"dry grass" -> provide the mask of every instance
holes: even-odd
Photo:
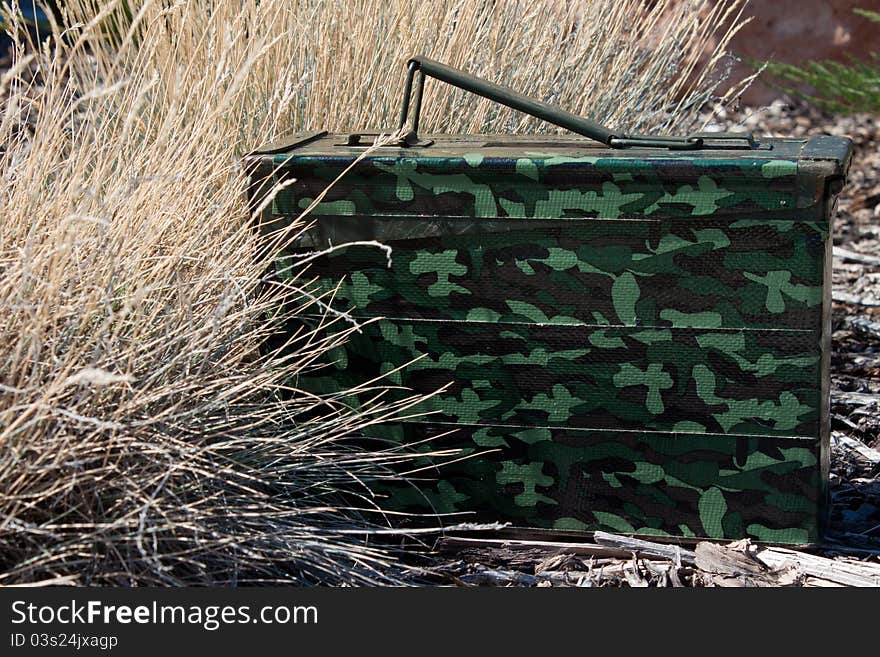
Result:
[[[358,584],[397,581],[407,575],[390,555],[365,540],[384,520],[380,514],[343,508],[339,490],[360,496],[363,509],[372,507],[369,486],[401,453],[362,451],[351,440],[363,426],[402,409],[383,406],[380,391],[370,413],[356,413],[333,399],[317,399],[285,387],[328,347],[315,335],[297,335],[287,356],[260,353],[259,344],[273,328],[268,312],[285,292],[260,286],[267,263],[255,260],[257,239],[248,227],[239,157],[247,148],[291,129],[390,125],[396,116],[405,58],[419,51],[611,124],[641,130],[687,125],[715,90],[719,74],[697,69],[695,56],[714,32],[721,13],[700,18],[708,2],[685,2],[648,14],[641,0],[580,2],[431,3],[244,0],[233,2],[138,2],[132,27],[108,38],[107,23],[121,2],[102,2],[96,19],[84,0],[71,10],[65,30],[36,49],[19,43],[13,67],[2,79],[0,301],[0,584],[51,580],[101,584],[162,584],[284,581]],[[428,130],[525,130],[530,124],[479,101],[431,85],[422,125]],[[735,1],[712,11],[738,11]]]

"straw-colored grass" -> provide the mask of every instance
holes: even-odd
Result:
[[[121,2],[68,2],[65,22],[40,47],[19,42],[12,69],[2,77],[0,295],[0,584],[50,580],[93,584],[289,582],[366,583],[398,581],[408,573],[367,537],[385,518],[373,511],[369,485],[400,453],[364,451],[351,440],[366,424],[401,410],[384,406],[379,391],[372,412],[357,413],[333,400],[313,398],[286,387],[328,347],[317,335],[297,335],[285,355],[260,353],[259,344],[273,328],[270,310],[284,292],[259,285],[266,268],[249,221],[239,157],[251,147],[291,129],[383,126],[395,123],[406,56],[421,52],[610,124],[643,131],[687,126],[722,79],[726,35],[716,33],[723,13],[738,11],[740,3],[657,2],[652,13],[641,0],[457,2],[235,0],[207,2],[132,2],[132,21],[112,24]],[[426,98],[425,130],[527,130],[536,125],[433,83]],[[720,44],[708,68],[696,61],[711,36]],[[341,489],[361,498],[360,512],[342,506]]]

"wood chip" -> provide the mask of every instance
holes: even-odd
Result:
[[[583,564],[582,560],[574,555],[569,553],[558,553],[550,556],[539,563],[535,566],[535,573],[540,574],[546,571],[555,571],[559,570],[566,571],[579,569]]]
[[[753,577],[764,576],[769,569],[763,564],[756,561],[746,553],[731,549],[727,547],[706,542],[702,542],[697,545],[695,552],[695,560],[697,567],[704,571],[716,574]]]
[[[763,563],[755,559],[748,550],[748,545],[741,545],[740,549],[734,546],[723,546],[701,541],[696,548],[696,564],[701,570],[714,575],[713,581],[717,586],[738,587],[757,587],[788,586],[797,581],[798,576],[792,567],[784,567],[777,569],[770,569]]]
[[[448,536],[443,538],[438,542],[437,549],[441,551],[453,551],[458,552],[464,549],[484,549],[499,553],[514,554],[524,552],[542,555],[541,558],[560,553],[572,555],[625,558],[630,557],[630,551],[626,550],[588,543],[529,540],[503,539],[490,539]]]
[[[872,297],[865,297],[850,293],[837,290],[832,291],[832,299],[837,302],[846,304],[863,306],[868,307],[880,307],[880,300]]]
[[[667,559],[677,563],[694,565],[695,561],[695,553],[674,544],[666,544],[648,541],[640,539],[597,531],[594,535],[594,540],[601,545],[637,553],[643,557],[662,559]]]
[[[839,588],[844,587],[844,585],[822,579],[811,577],[807,577],[804,581],[804,587],[826,587]]]
[[[522,572],[510,570],[485,570],[474,573],[466,574],[458,577],[463,583],[478,586],[482,585],[497,586],[524,586],[528,587],[537,585],[539,581],[536,577]]]
[[[773,569],[781,569],[787,567],[794,567],[807,576],[825,580],[849,586],[862,587],[880,587],[880,564],[842,559],[832,559],[781,548],[766,548],[756,553],[756,558]]]
[[[856,454],[863,459],[873,463],[880,463],[880,451],[873,449],[857,439],[852,438],[842,433],[832,433],[832,443],[836,446],[845,450]]]
[[[880,322],[875,322],[863,317],[845,318],[843,325],[857,336],[866,339],[873,339],[880,340]]]
[[[836,403],[841,403],[858,406],[875,405],[880,403],[880,395],[869,393],[863,393],[844,391],[835,391],[833,394],[833,401]]]
[[[880,265],[880,257],[860,253],[837,246],[833,246],[833,256],[843,260],[848,261],[874,265]]]

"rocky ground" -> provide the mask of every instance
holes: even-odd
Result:
[[[706,542],[688,546],[671,546],[597,533],[593,543],[550,542],[511,536],[446,538],[437,547],[448,559],[441,570],[444,576],[461,585],[544,586],[880,586],[880,188],[879,117],[869,115],[831,116],[803,103],[778,101],[767,107],[745,109],[716,117],[708,129],[749,130],[757,136],[802,136],[826,133],[852,137],[856,147],[847,185],[839,198],[834,223],[832,374],[832,512],[825,545],[808,550],[793,551],[738,542],[725,547]]]

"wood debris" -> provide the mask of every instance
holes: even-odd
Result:
[[[844,556],[831,558],[800,551],[756,545],[744,540],[725,545],[707,541],[698,542],[693,551],[674,545],[625,536],[597,532],[592,543],[448,537],[441,540],[438,549],[441,553],[454,551],[467,557],[445,571],[461,584],[475,586],[628,586],[632,587],[667,586],[771,587],[790,586],[845,586],[880,587],[880,563]],[[532,557],[531,572],[527,572],[523,560],[510,558],[507,553],[521,552],[524,548]],[[489,568],[480,562],[518,562],[519,569]],[[618,553],[624,547],[629,556],[607,556],[610,550]],[[453,573],[456,568],[465,572]]]

